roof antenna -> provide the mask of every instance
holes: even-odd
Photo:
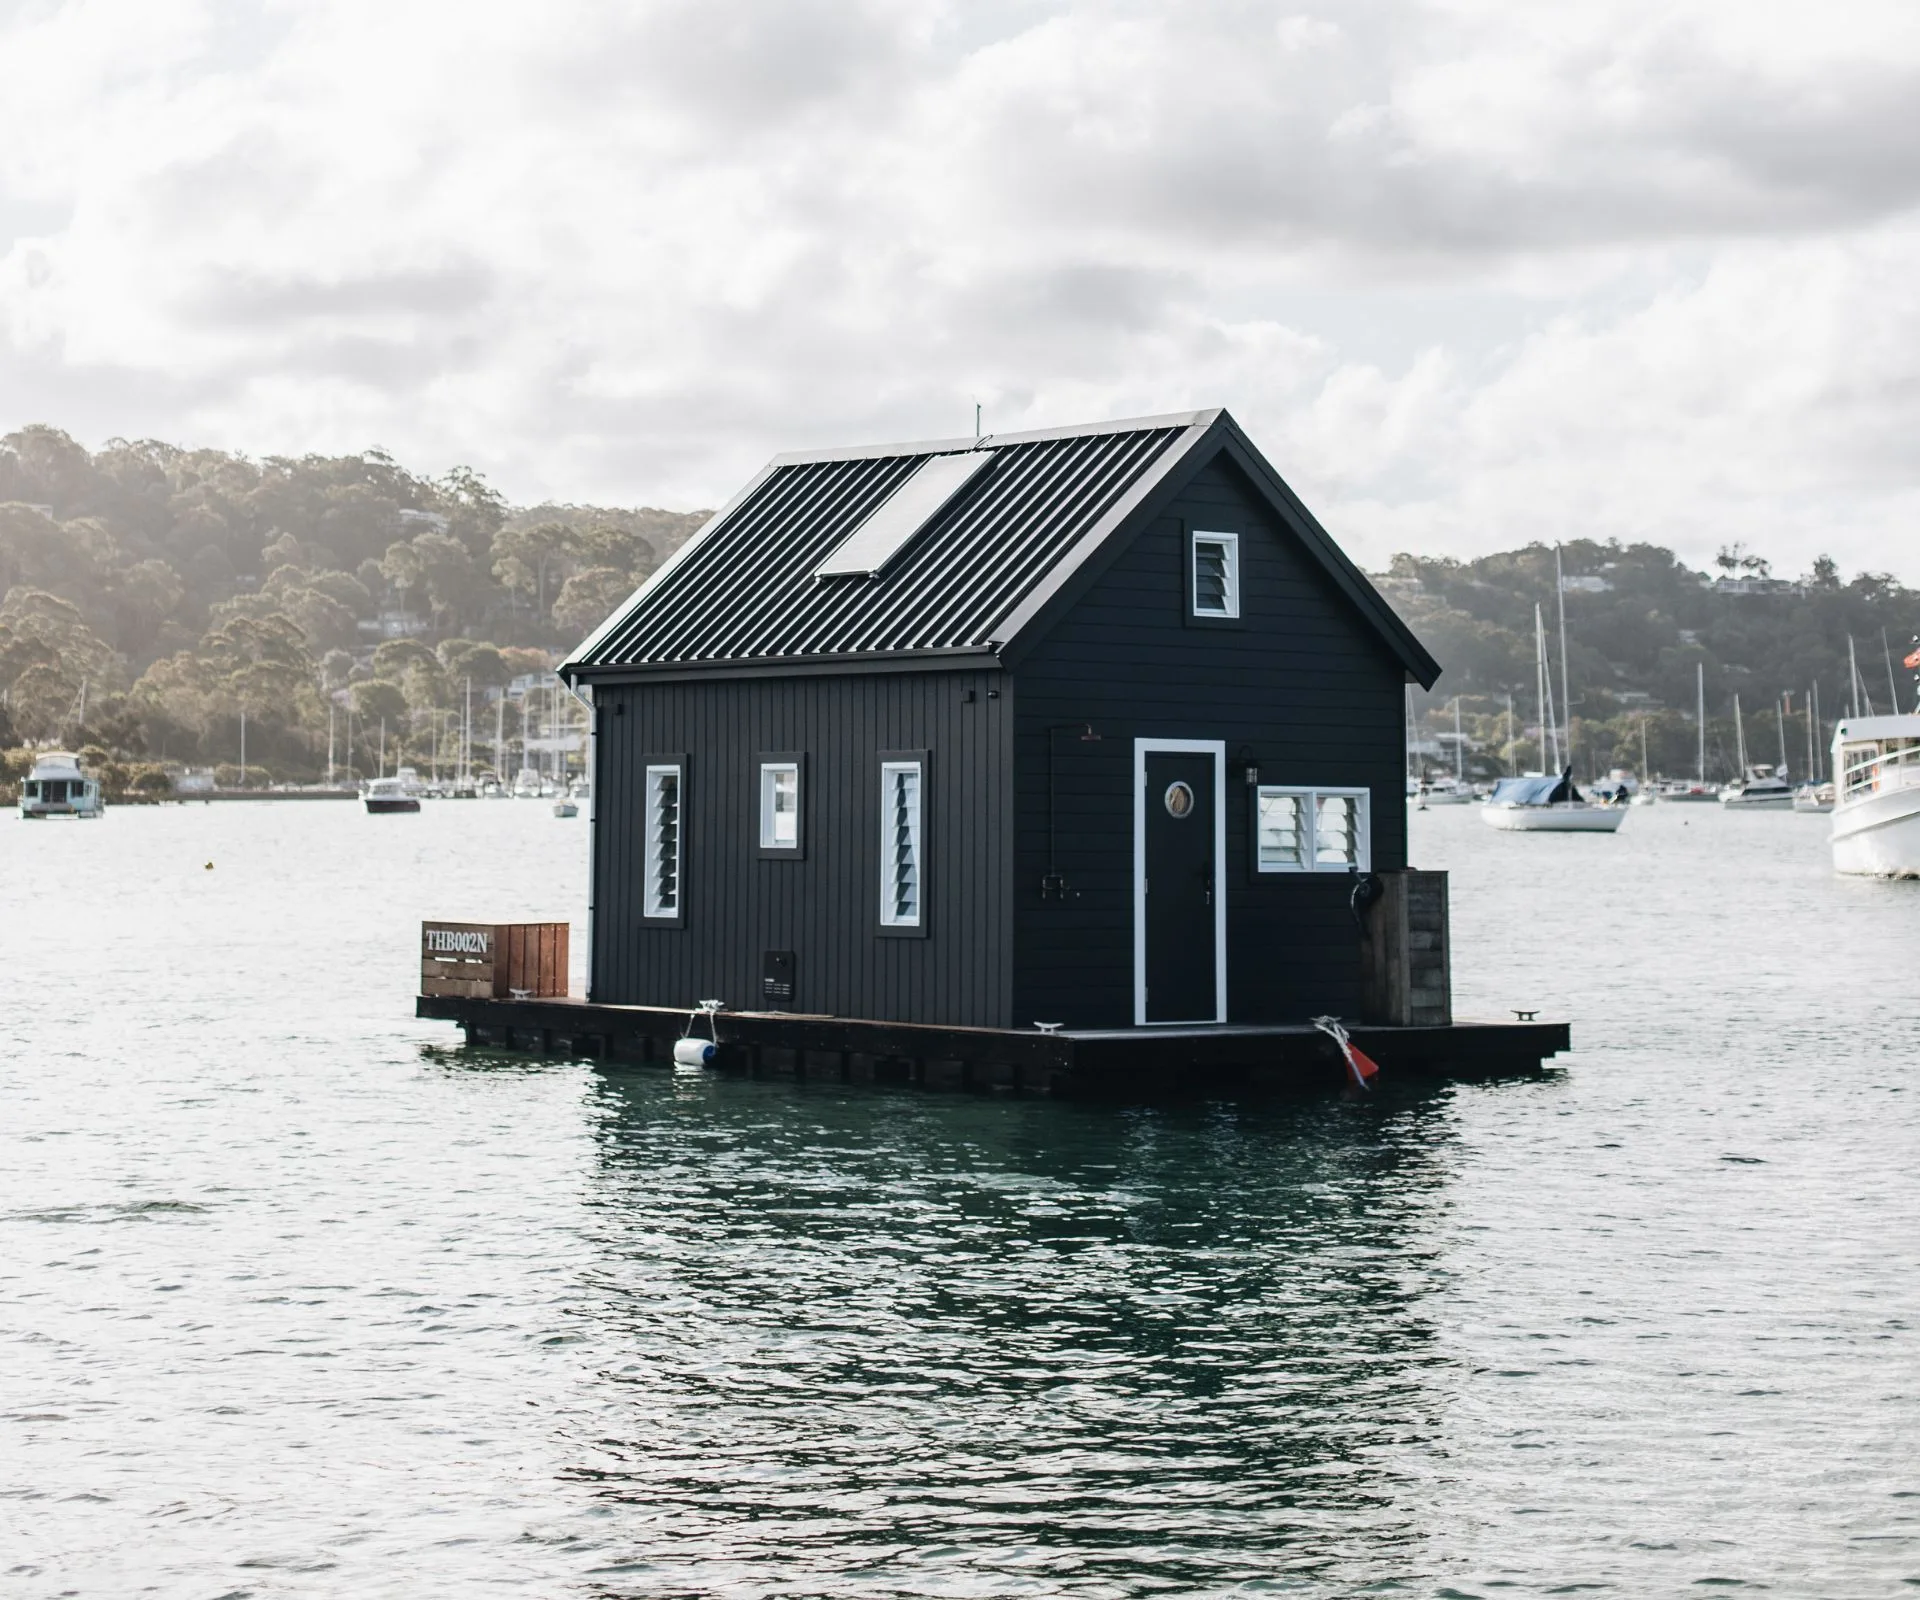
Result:
[[[975,406],[975,431],[974,436],[977,443],[982,436],[981,430],[982,416],[982,406],[977,400]]]

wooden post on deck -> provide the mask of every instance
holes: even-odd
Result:
[[[1402,869],[1378,872],[1381,892],[1368,911],[1368,935],[1361,944],[1363,1021],[1378,1025],[1444,1027],[1452,1024],[1449,934],[1448,879],[1446,872]]]

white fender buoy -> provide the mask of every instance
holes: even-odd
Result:
[[[715,1046],[712,1042],[692,1037],[685,1037],[676,1041],[673,1048],[673,1058],[676,1064],[688,1066],[706,1066],[711,1064],[715,1054]]]

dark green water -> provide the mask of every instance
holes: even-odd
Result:
[[[1920,1581],[1920,1113],[1914,1097],[1920,888],[1830,878],[1819,818],[1637,812],[1615,840],[1496,835],[1468,811],[1415,817],[1417,859],[1452,868],[1462,1010],[1538,1005],[1574,1016],[1579,1049],[1560,1076],[1522,1083],[1387,1090],[1371,1100],[1111,1108],[470,1057],[407,1012],[420,915],[577,915],[582,835],[536,806],[479,804],[375,820],[341,807],[125,811],[94,825],[0,825],[5,918],[0,1044],[0,1592],[29,1596],[1520,1594],[1909,1594]]]

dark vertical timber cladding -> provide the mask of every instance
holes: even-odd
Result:
[[[1011,835],[997,823],[1010,806],[1009,699],[988,694],[1005,686],[999,672],[924,671],[602,684],[596,783],[596,918],[591,995],[600,1002],[687,1006],[714,997],[737,1009],[760,1009],[766,951],[794,952],[793,1011],[963,1026],[1009,1025],[1012,940],[1007,936]],[[927,938],[879,937],[881,829],[879,751],[927,749]],[[663,749],[687,751],[683,874],[684,928],[648,927],[641,918],[643,753]],[[767,750],[805,751],[803,860],[768,858],[758,854],[758,755]]]
[[[1133,1022],[1133,738],[1219,739],[1225,743],[1227,820],[1220,885],[1227,898],[1228,1020],[1235,1022],[1298,1021],[1323,1012],[1359,1016],[1359,930],[1349,910],[1350,885],[1344,874],[1254,875],[1250,869],[1250,799],[1242,768],[1249,753],[1268,784],[1366,786],[1370,791],[1372,862],[1377,869],[1404,866],[1403,670],[1379,638],[1254,496],[1231,465],[1218,459],[1198,473],[1168,514],[1151,523],[1017,669],[1014,1014],[1084,1026],[1128,1026]],[[1195,527],[1240,533],[1243,627],[1190,628],[1185,622],[1185,531]],[[1046,898],[1048,726],[1092,721],[1099,743],[1055,733],[1057,849],[1068,898]]]

